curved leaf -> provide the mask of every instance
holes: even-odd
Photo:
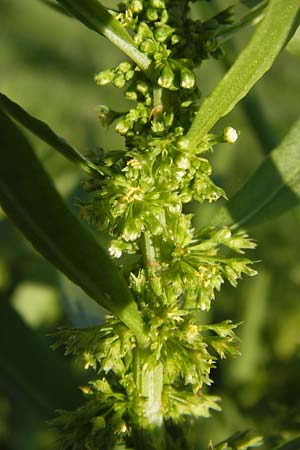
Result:
[[[146,54],[142,53],[136,46],[134,41],[122,25],[109,13],[105,7],[100,4],[97,0],[57,0],[69,13],[78,19],[89,28],[104,36],[121,50],[128,56],[151,78],[151,61]]]
[[[230,200],[227,204],[218,211],[212,222],[214,225],[221,226],[225,225],[233,227],[231,228],[257,226],[264,222],[275,218],[289,209],[299,204],[300,194],[300,119],[294,125],[282,143],[274,150],[270,154],[256,171],[250,179]]]
[[[124,279],[105,251],[90,233],[68,209],[60,196],[55,189],[50,179],[37,159],[24,136],[11,120],[0,109],[0,149],[1,153],[0,176],[0,201],[4,210],[37,250],[98,303],[112,312],[122,320],[136,335],[140,341],[145,341],[143,331],[143,324],[136,304],[133,299]]]
[[[69,15],[65,9],[59,5],[56,5],[58,4],[52,2],[52,0],[39,0],[44,4],[57,12],[58,12],[66,16],[70,16]]]
[[[288,44],[287,47],[287,49],[292,55],[297,56],[299,57],[300,53],[300,28],[298,28],[295,34]]]
[[[0,92],[0,107],[3,111],[37,136],[68,159],[80,165],[85,170],[89,172],[99,172],[99,169],[76,149],[65,141],[62,137],[58,136],[48,125],[40,120],[35,118],[27,113],[23,108]]]
[[[241,53],[231,68],[208,97],[205,98],[186,136],[186,147],[190,145],[195,148],[203,139],[220,118],[229,113],[234,107],[249,91],[271,66],[291,35],[295,30],[295,25],[300,6],[299,0],[271,0],[267,8],[263,20],[258,26],[249,43]]]

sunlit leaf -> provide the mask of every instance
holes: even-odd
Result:
[[[296,18],[300,7],[299,0],[291,0],[287,3],[286,0],[271,0],[267,8],[263,19],[257,28],[248,44],[239,56],[231,68],[208,97],[204,99],[189,131],[186,136],[186,147],[196,147],[203,139],[220,118],[229,113],[234,107],[250,90],[254,85],[270,68],[276,58],[291,36],[295,29]]]
[[[219,210],[213,219],[212,223],[216,225],[226,225],[234,227],[232,228],[257,226],[279,216],[286,211],[299,204],[300,194],[300,120],[298,120],[281,144],[274,150],[270,154],[249,180],[232,198],[224,207]]]
[[[79,404],[81,396],[77,387],[78,381],[71,372],[66,364],[57,353],[51,351],[43,340],[23,322],[21,318],[13,308],[6,302],[0,303],[0,374],[1,384],[5,386],[10,392],[19,397],[23,396],[38,413],[48,417],[53,415],[53,411],[58,408],[68,408],[73,407]]]
[[[298,28],[295,34],[288,44],[287,46],[287,50],[293,55],[295,56],[299,56],[300,54],[300,28]]]

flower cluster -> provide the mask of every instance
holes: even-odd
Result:
[[[96,161],[103,175],[85,182],[86,189],[93,193],[90,200],[80,204],[82,218],[95,225],[111,237],[109,253],[118,260],[123,253],[138,255],[129,271],[121,264],[148,331],[149,346],[144,365],[150,371],[160,363],[163,367],[163,382],[161,409],[165,421],[177,423],[189,417],[209,416],[209,409],[219,409],[218,399],[203,393],[203,385],[211,385],[211,371],[218,358],[238,355],[238,340],[234,333],[235,325],[228,321],[212,325],[200,325],[197,320],[199,312],[208,311],[217,291],[225,280],[235,286],[242,274],[255,275],[248,259],[238,256],[246,249],[254,248],[254,243],[242,232],[233,233],[229,228],[207,227],[197,232],[192,227],[192,216],[183,213],[183,205],[193,200],[213,202],[226,194],[213,181],[211,164],[203,155],[219,143],[235,143],[239,134],[229,126],[220,137],[209,133],[196,149],[184,148],[184,136],[195,114],[195,102],[200,98],[193,69],[208,55],[219,56],[221,51],[215,38],[217,28],[231,22],[231,8],[204,22],[189,18],[189,0],[125,0],[114,14],[124,26],[132,30],[137,47],[151,58],[153,71],[150,79],[132,62],[123,62],[115,68],[106,70],[96,76],[96,82],[100,85],[111,83],[119,89],[126,85],[125,96],[136,104],[126,113],[114,112],[105,106],[99,108],[100,121],[106,125],[116,121],[115,130],[125,137],[125,149],[121,151],[100,152]],[[73,441],[79,443],[77,448],[103,448],[104,441],[109,449],[119,440],[129,442],[134,422],[141,422],[145,399],[137,390],[134,374],[134,356],[137,346],[134,336],[118,319],[108,318],[106,324],[95,329],[66,331],[60,332],[60,341],[66,345],[66,353],[76,355],[86,369],[92,368],[99,378],[84,389],[88,399],[86,404],[73,413],[63,413],[56,423],[65,427],[65,441],[61,448],[68,449]]]

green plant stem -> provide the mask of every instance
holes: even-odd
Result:
[[[148,361],[152,351],[137,347],[135,351],[134,360],[134,376],[138,394],[139,396],[138,401],[141,406],[140,415],[137,427],[134,432],[135,440],[135,450],[163,450],[165,447],[165,434],[163,418],[162,403],[163,381],[163,364],[158,361],[154,367],[148,367]],[[142,238],[141,248],[143,255],[144,264],[147,268],[147,272],[155,270],[157,265],[155,250],[150,233],[145,232]],[[141,396],[145,402],[141,402]]]
[[[162,450],[166,448],[165,443],[165,434],[163,418],[162,403],[163,379],[163,366],[159,361],[154,368],[148,368],[147,363],[150,353],[148,350],[144,350],[137,347],[134,357],[134,376],[138,394],[139,414],[138,424],[134,430],[135,450]]]

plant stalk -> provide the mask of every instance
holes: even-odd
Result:
[[[154,367],[149,367],[148,362],[152,352],[137,347],[134,358],[134,376],[138,394],[138,418],[136,426],[133,432],[135,446],[135,450],[163,450],[166,448],[165,441],[165,433],[163,417],[162,404],[163,378],[163,365],[158,361]]]
[[[165,441],[165,433],[162,406],[163,380],[163,364],[159,361],[152,362],[151,354],[151,350],[142,348],[138,346],[135,351],[134,360],[134,377],[138,394],[138,399],[137,397],[139,415],[137,425],[134,431],[135,450],[163,450],[166,448]],[[156,253],[153,245],[152,238],[149,232],[145,232],[142,238],[141,247],[144,263],[147,273],[157,269],[160,264],[156,260]]]

